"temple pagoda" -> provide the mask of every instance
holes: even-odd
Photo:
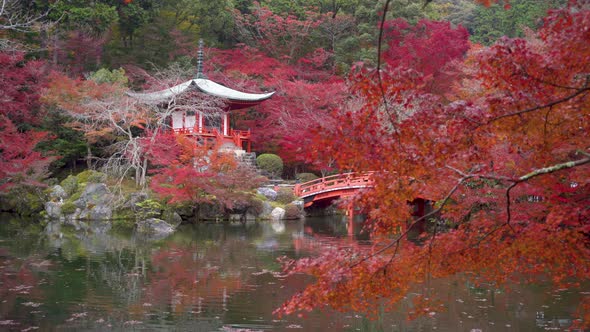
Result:
[[[164,103],[181,94],[193,89],[207,95],[219,98],[224,102],[224,108],[217,114],[206,114],[201,111],[194,112],[172,111],[170,126],[177,133],[195,137],[197,141],[219,148],[223,146],[233,146],[251,153],[251,135],[250,130],[245,131],[232,129],[230,123],[230,111],[252,107],[270,98],[276,92],[262,93],[248,93],[232,89],[208,79],[203,72],[203,44],[202,39],[199,43],[197,70],[196,77],[178,85],[159,91],[147,93],[127,93],[132,97],[147,103]]]

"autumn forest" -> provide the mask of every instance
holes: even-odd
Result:
[[[252,93],[277,92],[261,105],[232,112],[232,126],[251,131],[254,152],[277,154],[285,163],[281,178],[293,181],[301,172],[322,176],[347,172],[373,172],[374,186],[354,196],[354,206],[365,218],[363,229],[370,233],[371,245],[327,250],[311,257],[281,260],[286,275],[310,274],[313,280],[274,311],[277,317],[326,308],[375,316],[394,309],[413,291],[411,318],[435,312],[446,295],[428,291],[432,280],[457,276],[475,284],[506,285],[544,283],[556,289],[588,289],[590,274],[590,139],[590,2],[583,0],[315,0],[216,0],[0,0],[0,210],[26,215],[39,215],[46,188],[69,175],[90,169],[108,174],[114,187],[146,191],[162,204],[198,205],[215,201],[228,211],[250,204],[253,191],[265,181],[226,155],[196,148],[190,139],[172,134],[169,120],[173,110],[217,112],[224,104],[193,91],[166,105],[139,103],[128,92],[158,91],[195,77],[199,39],[204,41],[203,72],[210,78],[233,89]],[[575,325],[590,325],[590,297],[585,292],[577,307]],[[430,211],[417,217],[411,203],[417,199],[429,202]]]

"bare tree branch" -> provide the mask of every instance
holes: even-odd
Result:
[[[48,16],[49,10],[40,14],[35,14],[27,12],[23,9],[23,2],[20,0],[0,0],[0,30],[10,30],[27,33],[37,31],[41,22]]]
[[[590,86],[585,86],[587,87],[580,88],[574,93],[549,103],[533,107],[518,111],[502,115],[489,120],[484,124],[489,124],[497,121],[504,118],[515,116],[528,113],[547,108],[551,108],[551,107],[568,101],[590,90]]]

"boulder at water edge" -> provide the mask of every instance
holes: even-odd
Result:
[[[163,220],[155,218],[151,218],[137,222],[137,232],[153,235],[157,237],[161,237],[166,236],[174,232],[175,228],[171,225]]]
[[[68,196],[66,192],[63,187],[59,185],[54,185],[56,186],[51,187],[49,195],[52,200],[60,201],[64,199]]]
[[[284,218],[285,214],[285,209],[278,207],[276,207],[271,213],[271,219],[274,220],[280,220]]]
[[[60,202],[56,202],[50,201],[45,203],[45,210],[48,218],[55,219],[60,219],[61,216],[62,218],[62,213],[61,209],[62,203]]]

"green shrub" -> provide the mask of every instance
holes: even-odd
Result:
[[[135,204],[139,209],[136,214],[137,220],[144,220],[146,219],[160,217],[162,212],[162,205],[158,201],[151,199],[147,199],[143,201]]]
[[[312,181],[319,178],[319,177],[312,173],[300,173],[296,175],[296,179],[301,183]]]
[[[77,175],[76,177],[77,177],[79,183],[100,183],[106,181],[107,177],[106,174],[97,171],[91,170],[85,170]]]
[[[0,204],[1,206],[0,210],[14,212],[21,216],[35,216],[44,210],[44,204],[47,199],[47,196],[41,188],[22,185],[17,185],[5,193],[0,193]]]
[[[78,179],[76,176],[70,175],[68,177],[61,182],[61,185],[64,190],[68,196],[69,196],[76,192],[78,188]]]
[[[294,191],[290,188],[281,188],[280,187],[277,193],[276,201],[283,204],[287,204],[290,203],[296,199],[296,197],[293,192]]]
[[[287,219],[299,219],[301,216],[301,211],[299,207],[294,204],[289,204],[285,206],[285,214],[284,218]]]
[[[99,84],[108,83],[116,83],[122,86],[127,86],[128,82],[128,78],[125,74],[125,70],[122,68],[110,70],[102,68],[97,71],[91,74],[90,79],[94,81]]]
[[[67,215],[72,214],[76,211],[76,207],[73,201],[66,201],[61,207],[62,214]]]
[[[282,173],[283,169],[283,162],[281,158],[277,155],[273,154],[262,154],[257,157],[257,165],[262,171],[267,172],[269,176],[274,177],[280,177]]]

